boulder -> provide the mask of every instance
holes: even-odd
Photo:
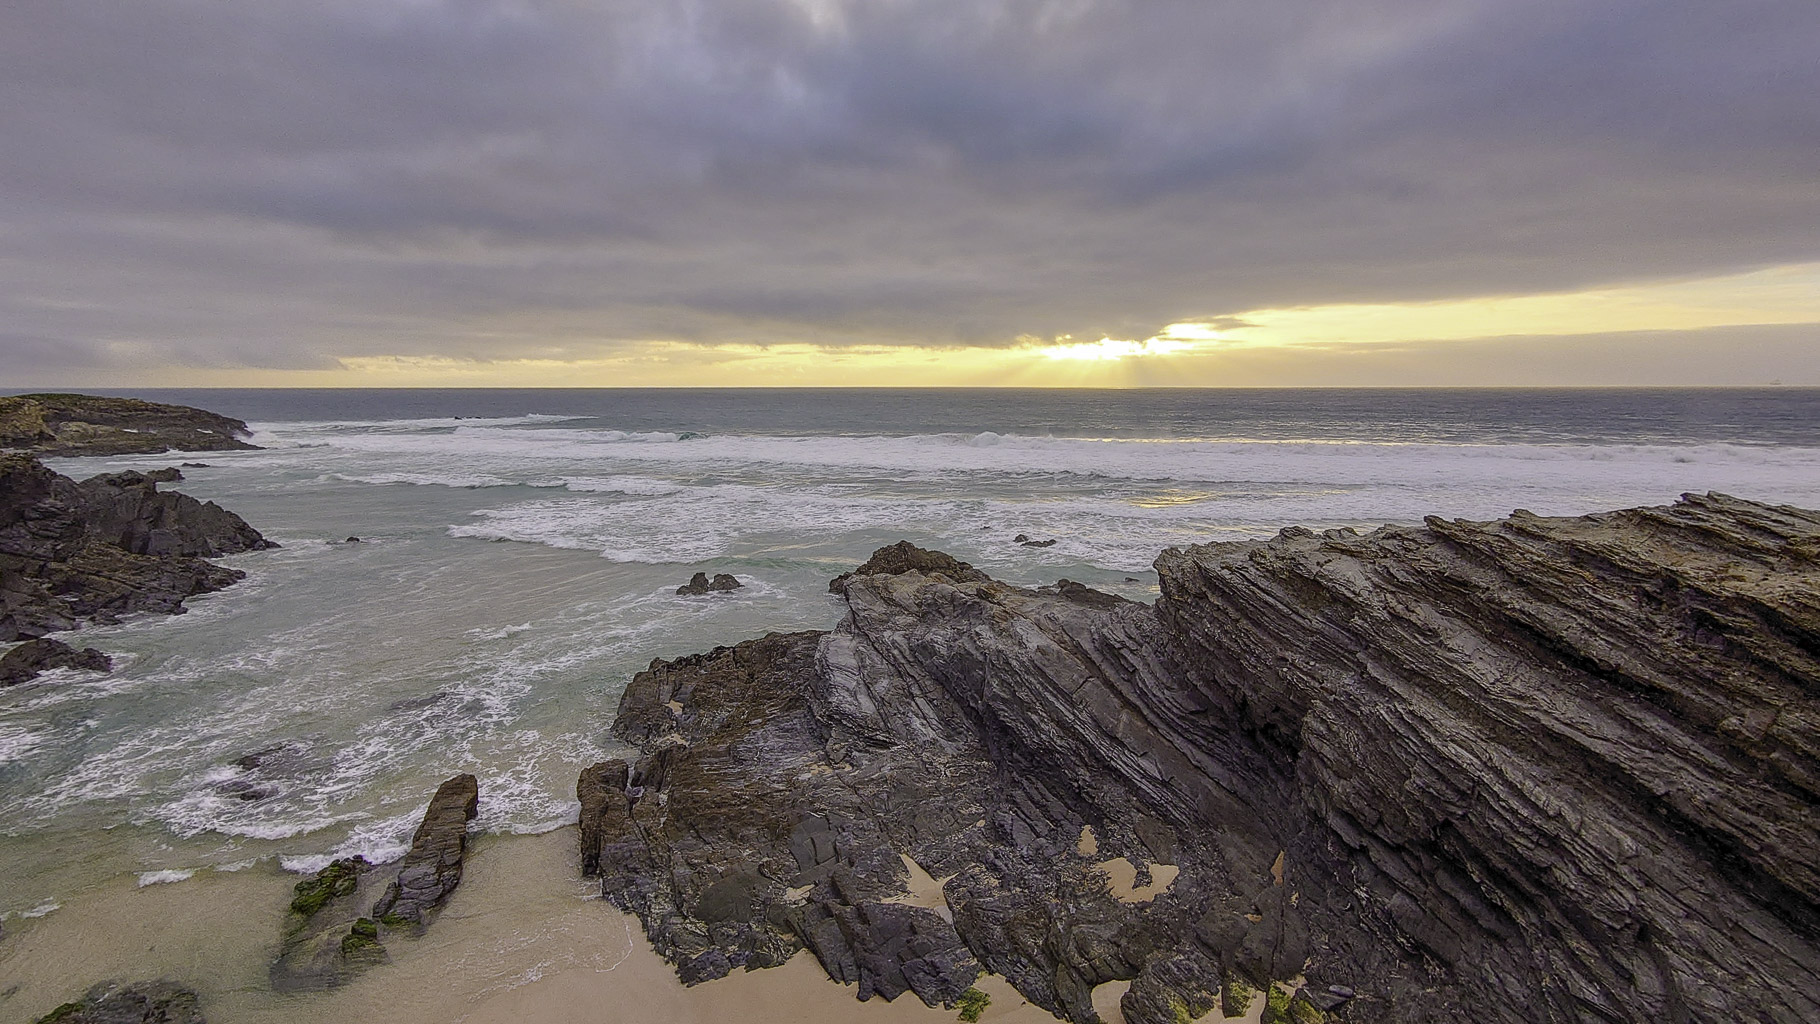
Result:
[[[744,586],[731,574],[717,574],[710,578],[705,572],[696,572],[688,583],[677,588],[676,594],[686,596],[696,596],[719,592],[728,592]]]
[[[44,671],[60,668],[108,672],[112,667],[111,658],[95,648],[76,649],[58,640],[42,638],[21,644],[0,657],[0,687],[15,685],[31,680]]]

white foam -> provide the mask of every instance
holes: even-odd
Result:
[[[0,721],[0,763],[5,763],[24,760],[29,753],[41,746],[45,738],[45,733]]]
[[[20,912],[18,916],[27,919],[41,918],[61,909],[61,904],[54,901],[46,901],[28,910]]]
[[[196,874],[196,869],[180,869],[176,870],[162,870],[143,872],[138,875],[137,884],[139,888],[158,884],[168,884],[184,881]]]

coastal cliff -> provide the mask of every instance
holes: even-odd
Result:
[[[250,432],[245,422],[192,407],[155,403],[139,399],[56,393],[41,393],[0,397],[0,449],[14,449],[46,456],[108,456],[186,451],[252,450],[258,447],[240,439]]]
[[[177,469],[104,474],[79,482],[53,472],[28,454],[0,454],[0,642],[34,638],[88,621],[111,621],[135,611],[181,612],[183,599],[223,588],[244,577],[240,570],[213,564],[205,559],[276,546],[232,512],[180,493],[158,491],[158,483],[181,479]]]
[[[1820,582],[1820,514],[1707,494],[1667,506],[1561,520],[1519,513],[1492,524],[1441,520],[1371,532],[1286,530],[1275,539],[1168,550],[1156,561],[1163,595],[1152,607],[1065,582],[1035,590],[1012,587],[938,553],[889,548],[837,583],[847,615],[832,631],[776,635],[652,666],[629,683],[613,728],[639,755],[590,767],[580,778],[582,864],[691,982],[778,963],[803,947],[860,993],[954,1004],[983,968],[1004,975],[1030,1000],[1073,1022],[1094,1021],[1093,987],[1129,980],[1121,1009],[1132,1024],[1235,1015],[1260,997],[1266,1019],[1385,1021],[1800,1021],[1820,1019]]]

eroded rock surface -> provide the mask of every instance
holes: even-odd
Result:
[[[285,992],[324,989],[339,986],[367,968],[390,961],[385,942],[394,935],[420,936],[460,883],[465,856],[467,824],[478,811],[477,777],[463,773],[442,783],[432,798],[409,849],[396,871],[372,864],[358,856],[337,860],[297,884],[282,930],[279,956],[268,971],[273,988]]]
[[[134,611],[180,612],[185,598],[223,588],[244,577],[241,571],[210,563],[205,559],[275,546],[231,511],[180,493],[158,491],[158,482],[179,479],[176,470],[104,474],[79,482],[55,473],[29,455],[0,454],[0,642],[37,637],[89,621],[109,622]]]
[[[47,456],[101,456],[162,453],[168,451],[245,450],[257,447],[241,439],[250,433],[245,422],[195,408],[149,402],[137,399],[71,394],[47,393],[0,397],[0,448],[28,451]]]
[[[111,983],[96,986],[81,1000],[64,1004],[38,1020],[37,1024],[205,1024],[195,993],[172,982],[158,981],[121,986]]]
[[[467,827],[478,811],[478,784],[476,776],[464,773],[444,782],[433,796],[394,881],[373,908],[373,916],[388,927],[421,934],[433,914],[449,899],[461,880],[466,849]]]
[[[641,755],[592,767],[581,779],[583,861],[690,982],[780,961],[803,946],[861,993],[952,1001],[982,966],[1007,976],[1027,998],[1073,1021],[1093,1021],[1092,985],[1129,978],[1122,1012],[1134,1024],[1234,1011],[1271,990],[1270,1016],[1367,1021],[1802,1021],[1820,1019],[1820,531],[1820,514],[1709,495],[1667,506],[1572,519],[1532,517],[1310,534],[1167,551],[1157,561],[1163,596],[1153,608],[1069,584],[1035,591],[1006,586],[944,556],[899,545],[838,581],[849,615],[834,631],[776,635],[652,666],[629,684],[615,728]],[[1145,903],[1118,898],[1108,881],[1116,857],[1140,886],[1163,864],[1180,872]],[[917,899],[904,857],[941,882],[939,900]],[[1300,996],[1271,985],[1304,975]]]

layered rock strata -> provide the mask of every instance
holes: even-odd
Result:
[[[370,967],[390,961],[384,943],[394,934],[419,937],[459,885],[465,860],[467,826],[479,808],[477,777],[464,773],[442,783],[432,798],[397,871],[389,872],[359,856],[336,860],[297,884],[282,928],[279,955],[268,971],[273,988],[283,992],[318,990],[339,986]]]
[[[1163,597],[1148,607],[1066,583],[1031,591],[996,582],[939,553],[889,548],[837,583],[848,613],[833,631],[776,635],[649,667],[628,684],[614,728],[639,756],[592,767],[580,778],[582,863],[616,904],[639,914],[654,944],[690,982],[777,963],[804,946],[863,997],[911,991],[931,1004],[955,1001],[982,967],[1004,975],[1029,999],[1072,1021],[1093,1021],[1092,987],[1129,979],[1122,1010],[1132,1024],[1235,1014],[1262,997],[1266,1019],[1386,1021],[1799,1021],[1820,1019],[1820,539],[1820,514],[1709,495],[1673,505],[1572,519],[1442,520],[1372,532],[1287,530],[1275,539],[1168,550],[1156,561]]]
[[[274,546],[234,513],[180,493],[158,491],[158,483],[181,479],[174,468],[148,474],[131,471],[100,475],[79,483],[52,471],[29,455],[0,455],[0,642],[37,637],[89,621],[107,622],[136,611],[181,612],[184,598],[224,588],[245,576],[241,571],[209,563],[206,559]]]
[[[15,449],[47,456],[109,456],[131,454],[156,454],[170,451],[245,450],[258,448],[241,439],[250,433],[246,422],[198,409],[133,399],[71,394],[47,393],[0,397],[0,449]]]

